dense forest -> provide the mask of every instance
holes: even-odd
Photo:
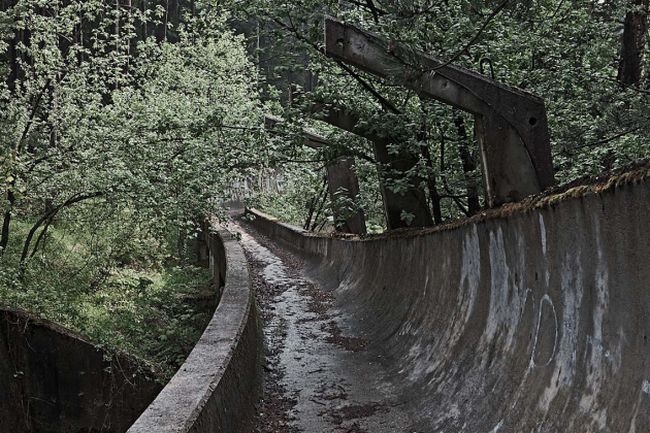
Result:
[[[364,213],[371,234],[392,228],[440,224],[477,213],[488,206],[473,118],[464,112],[421,95],[394,80],[383,79],[323,54],[323,20],[328,15],[373,33],[396,45],[463,67],[543,98],[547,108],[555,177],[560,183],[617,169],[647,158],[650,153],[650,57],[647,53],[649,0],[460,0],[350,1],[90,0],[0,0],[0,195],[0,303],[33,311],[78,330],[104,344],[142,355],[169,373],[192,345],[206,320],[199,312],[179,301],[179,294],[199,293],[207,283],[205,271],[192,265],[192,243],[206,214],[226,218],[222,203],[239,198],[281,219],[314,230],[336,230],[335,209]],[[353,157],[360,188],[356,200],[332,200],[327,193],[326,166],[342,156]],[[404,210],[392,224],[387,224],[381,193],[394,195],[417,194],[430,221],[420,224],[416,215]],[[323,139],[324,145],[315,149],[304,145],[305,130]],[[348,129],[329,118],[333,110],[355,120]],[[396,165],[378,156],[376,143],[383,143],[385,153],[407,161]],[[271,130],[265,123],[266,114],[283,120]],[[159,334],[162,326],[166,341],[142,333],[143,328]]]

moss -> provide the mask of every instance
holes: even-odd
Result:
[[[380,239],[401,238],[415,237],[438,232],[452,230],[465,226],[492,220],[509,218],[525,214],[532,211],[554,207],[565,201],[583,198],[590,195],[598,195],[630,185],[642,183],[650,179],[650,161],[644,161],[611,173],[603,174],[595,178],[582,178],[561,186],[551,188],[543,193],[529,197],[519,202],[505,204],[497,208],[485,210],[474,216],[453,221],[435,227],[420,229],[399,229],[375,235],[360,236],[334,233],[327,236],[311,233],[305,235],[313,237],[326,237],[350,240],[367,241]]]

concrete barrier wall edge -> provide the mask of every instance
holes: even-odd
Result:
[[[337,291],[337,306],[354,319],[390,374],[402,387],[405,399],[415,405],[421,423],[415,431],[477,432],[591,433],[648,431],[650,419],[650,304],[648,293],[650,277],[650,178],[622,176],[621,181],[607,183],[608,187],[584,186],[564,194],[545,198],[538,204],[507,209],[430,232],[417,231],[393,233],[360,241],[313,235],[280,223],[254,210],[248,210],[250,222],[258,231],[304,255],[320,285]]]
[[[225,279],[220,301],[208,326],[183,365],[152,403],[131,427],[127,433],[196,433],[211,432],[244,433],[250,431],[255,414],[255,406],[261,393],[261,334],[247,262],[241,247],[230,232],[214,224],[207,243],[210,248],[210,262],[217,265],[211,267],[216,280]],[[219,274],[225,271],[225,278]],[[214,248],[215,244],[223,248]]]

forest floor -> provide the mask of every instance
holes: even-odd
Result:
[[[259,406],[256,433],[282,432],[333,433],[376,433],[402,431],[413,422],[397,401],[393,385],[388,381],[378,359],[367,351],[367,341],[345,325],[344,313],[337,308],[334,295],[322,289],[305,275],[303,262],[297,257],[279,247],[246,224],[231,227],[241,233],[241,241],[251,266],[252,277],[264,325],[266,353],[264,397]]]

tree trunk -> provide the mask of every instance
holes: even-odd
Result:
[[[632,0],[633,9],[626,14],[618,74],[618,81],[624,86],[638,86],[641,80],[643,53],[645,48],[646,36],[648,29],[648,12],[650,0]]]
[[[429,172],[427,178],[427,185],[431,207],[432,216],[436,225],[441,224],[443,220],[442,216],[441,203],[442,199],[437,188],[436,181],[435,167],[428,144],[429,140],[429,128],[427,122],[427,118],[429,115],[429,105],[420,98],[420,102],[423,103],[423,116],[421,120],[420,132],[418,138],[423,144],[421,148],[421,155]]]
[[[183,228],[179,228],[176,241],[176,245],[177,253],[178,257],[181,262],[185,263],[186,253],[185,255],[186,249],[186,245],[187,231]]]
[[[315,196],[310,199],[308,205],[308,214],[305,222],[303,226],[303,230],[309,230],[312,224],[312,219],[316,211],[320,198],[324,192],[327,186],[327,179],[325,176],[321,187]]]
[[[0,256],[1,258],[4,254],[8,245],[9,240],[10,232],[11,213],[15,202],[15,197],[12,191],[8,189],[7,194],[8,207],[5,212],[3,220],[2,231],[0,237]]]
[[[166,3],[165,10],[164,29],[163,28],[164,36],[165,43],[168,39],[168,27],[170,8],[169,0],[167,0]]]
[[[7,82],[8,90],[13,93],[16,89],[16,85],[20,78],[20,73],[19,58],[20,54],[17,48],[21,42],[24,42],[24,35],[22,30],[15,30],[15,33],[12,39],[6,42],[8,43],[8,53],[9,73],[7,77]],[[13,6],[12,2],[7,6]]]
[[[33,257],[37,251],[38,247],[45,236],[50,226],[60,211],[75,204],[83,201],[101,196],[101,193],[92,193],[88,194],[77,194],[67,200],[58,206],[54,206],[34,223],[24,242],[20,262],[20,267],[22,271],[28,257],[30,257],[29,252],[31,244],[35,235],[39,228],[43,227],[42,233],[38,236],[36,244],[32,251],[31,257]],[[13,208],[15,197],[11,203]]]
[[[429,191],[429,195],[431,203],[432,212],[435,224],[441,224],[443,221],[441,207],[441,198],[436,185],[436,177],[434,171],[434,164],[432,160],[429,148],[426,145],[422,147],[422,155],[430,171],[427,181],[427,186]]]
[[[120,39],[121,25],[120,21],[121,17],[120,10],[120,5],[119,0],[115,0],[115,14],[116,12],[115,19],[115,49],[118,54],[120,51]]]
[[[147,39],[149,35],[148,28],[148,18],[143,18],[142,22],[143,40]],[[142,0],[142,9],[143,15],[145,14],[148,9],[148,0]]]
[[[469,215],[473,215],[479,212],[481,208],[478,187],[476,179],[472,176],[477,167],[475,159],[470,151],[469,138],[465,126],[465,122],[463,116],[458,116],[455,121],[459,138],[459,152],[462,163],[467,192],[468,202],[468,211]]]
[[[324,183],[322,192],[319,198],[319,204],[314,215],[312,225],[309,230],[311,231],[315,231],[319,224],[319,219],[323,211],[325,204],[327,200],[327,178]],[[321,227],[325,225],[323,224]],[[326,223],[326,218],[325,221]]]

